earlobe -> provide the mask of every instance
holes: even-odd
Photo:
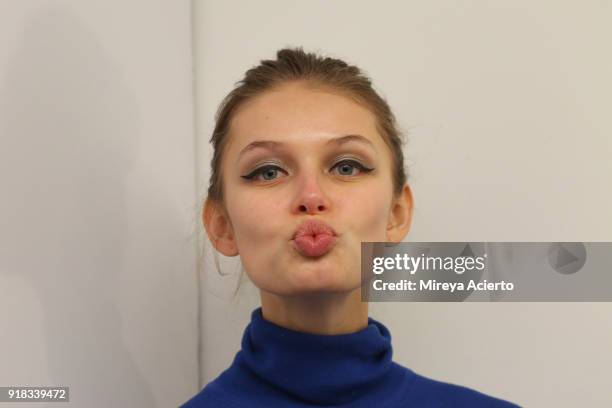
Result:
[[[399,242],[403,240],[410,230],[413,212],[413,199],[410,186],[406,183],[403,188],[401,193],[395,200],[389,216],[389,221],[386,234],[388,242]]]
[[[221,252],[224,256],[234,256],[238,255],[238,252],[234,237],[233,229],[229,219],[226,213],[219,204],[208,199],[207,198],[204,206],[202,215],[203,223],[209,239],[217,251]]]

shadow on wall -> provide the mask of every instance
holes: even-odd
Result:
[[[121,319],[116,300],[120,272],[125,269],[123,254],[126,218],[125,178],[131,167],[140,131],[137,101],[123,78],[120,70],[91,32],[67,10],[57,7],[46,7],[29,16],[20,45],[11,57],[6,77],[0,79],[0,130],[3,146],[0,150],[1,182],[3,193],[0,216],[1,228],[11,239],[0,246],[0,273],[17,275],[33,287],[42,307],[44,315],[42,331],[47,348],[48,374],[54,385],[68,385],[71,389],[71,402],[101,407],[116,406],[153,407],[155,403],[152,391],[136,365],[122,339]]]

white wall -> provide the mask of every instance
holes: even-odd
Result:
[[[184,401],[198,391],[196,249],[193,239],[195,195],[193,136],[190,5],[188,1],[107,0],[103,1],[63,0],[0,1],[0,323],[0,386],[25,385],[70,386],[70,404],[36,404],[51,407],[172,407]]]
[[[364,68],[389,102],[408,135],[407,156],[416,209],[409,241],[612,241],[612,193],[609,186],[612,173],[612,124],[609,119],[612,90],[612,59],[608,48],[612,32],[612,6],[609,2],[506,1],[384,2],[326,1],[290,2],[282,0],[259,2],[195,0],[194,7],[199,174],[207,181],[212,153],[208,144],[216,106],[246,70],[285,45],[296,45],[341,57]],[[458,304],[372,303],[370,313],[391,328],[396,361],[433,378],[462,384],[531,407],[612,406],[611,381],[612,303],[474,303]],[[222,258],[222,271],[235,274],[221,279],[215,269],[209,245],[204,272],[203,310],[203,383],[210,381],[231,363],[252,309],[260,304],[257,291],[248,281],[233,301],[230,294],[240,267],[235,259]],[[201,183],[199,195],[204,197],[206,183]]]

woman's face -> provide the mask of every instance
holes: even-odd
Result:
[[[222,165],[226,210],[235,247],[250,278],[259,289],[279,295],[295,295],[313,292],[344,292],[358,288],[361,283],[360,260],[361,241],[388,241],[387,231],[392,203],[392,187],[391,153],[376,129],[375,118],[371,112],[348,97],[296,83],[291,83],[260,95],[243,105],[233,117]],[[291,242],[297,228],[305,221],[313,219],[323,221],[333,228],[337,235],[335,246],[322,256],[312,257],[301,254]],[[367,172],[359,166],[374,170]],[[359,135],[355,137],[343,138],[348,135]]]

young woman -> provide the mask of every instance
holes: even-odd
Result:
[[[513,407],[517,406],[464,387],[426,378],[392,361],[391,335],[384,325],[368,316],[368,303],[361,301],[360,242],[401,242],[411,226],[413,199],[405,174],[402,141],[389,106],[374,90],[369,79],[357,68],[337,59],[327,58],[298,49],[278,50],[276,60],[265,60],[253,67],[221,103],[211,141],[214,147],[210,185],[203,212],[203,222],[209,238],[216,250],[227,256],[239,256],[250,279],[260,290],[261,307],[255,309],[243,336],[242,345],[231,366],[183,406],[187,407],[248,408],[331,406],[344,407]]]

